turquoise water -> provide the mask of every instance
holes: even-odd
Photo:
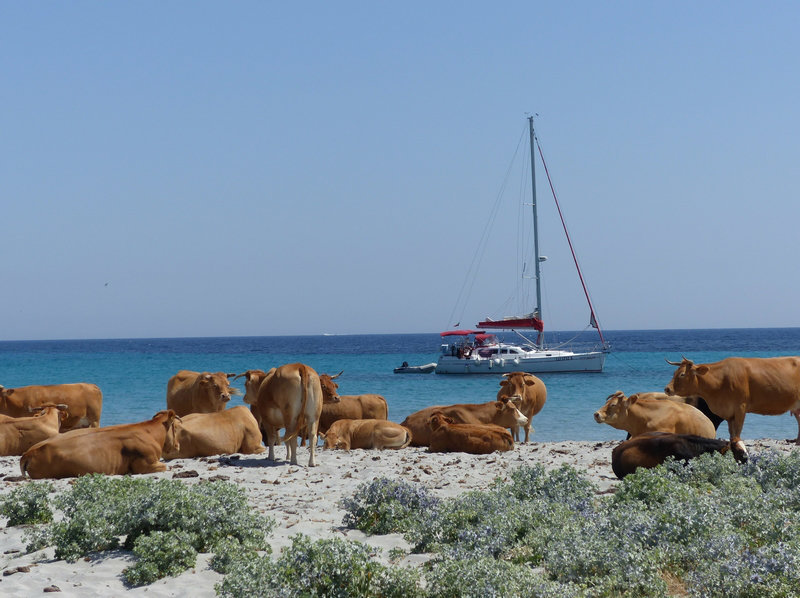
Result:
[[[440,339],[438,334],[412,334],[404,335],[369,335],[48,341],[0,341],[0,384],[6,387],[83,381],[97,383],[105,395],[101,425],[143,421],[165,407],[166,381],[179,370],[242,372],[248,369],[266,369],[286,363],[304,362],[323,374],[344,372],[338,380],[341,394],[379,393],[388,399],[390,420],[401,422],[408,414],[430,405],[493,400],[499,387],[500,376],[395,375],[392,370],[404,361],[418,365],[436,360]],[[711,362],[733,355],[766,357],[781,355],[800,355],[800,329],[612,331],[605,333],[613,348],[602,374],[540,374],[549,389],[545,409],[534,419],[535,441],[623,439],[626,433],[594,422],[592,415],[613,391],[633,392],[662,390],[675,370],[664,359],[679,360],[683,354],[696,362]],[[795,438],[798,426],[792,416],[760,416],[748,414],[743,431],[743,438]],[[727,436],[727,424],[721,424],[720,436]],[[242,404],[241,397],[235,397],[230,405]],[[234,384],[243,392],[241,379]]]

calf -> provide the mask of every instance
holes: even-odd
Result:
[[[688,460],[705,453],[714,452],[725,454],[730,447],[730,442],[693,435],[672,434],[660,432],[649,432],[621,442],[612,452],[612,469],[615,475],[620,479],[634,472],[638,467],[653,468],[665,462],[669,456],[679,460]]]
[[[497,451],[509,451],[513,449],[513,439],[510,432],[506,428],[489,424],[458,424],[441,412],[437,412],[432,415],[429,421],[430,434],[430,452],[463,452],[473,454],[487,454]]]
[[[447,406],[436,406],[425,408],[406,417],[402,424],[410,430],[412,435],[411,446],[429,446],[431,436],[430,419],[434,413],[439,412],[452,419],[453,423],[476,424],[491,424],[506,428],[510,428],[514,426],[524,426],[528,420],[519,410],[513,402],[508,400],[502,400],[478,404],[458,404]]]
[[[159,412],[150,420],[144,422],[70,431],[37,443],[25,452],[20,459],[21,473],[35,479],[75,477],[93,473],[116,475],[152,473],[166,471],[166,466],[160,462],[163,451],[170,452],[178,448],[174,425],[177,415],[171,410]]]
[[[411,441],[411,433],[409,429],[393,422],[375,419],[340,419],[333,423],[325,434],[319,434],[324,440],[324,449],[379,449],[390,448],[397,449],[407,447]]]
[[[531,426],[533,417],[542,409],[546,401],[546,387],[542,380],[531,374],[523,372],[514,372],[503,375],[505,379],[500,382],[500,388],[497,394],[497,400],[510,399],[518,406],[521,413],[528,418],[528,422],[523,426],[525,433],[524,442],[528,442],[530,434],[533,430]],[[515,425],[512,429],[515,440],[519,440],[519,428]]]
[[[247,407],[239,405],[216,413],[195,413],[184,416],[176,424],[176,431],[178,448],[163,454],[165,460],[237,453],[246,454],[258,454],[267,450],[262,444],[262,434],[255,418]]]
[[[21,455],[28,449],[35,444],[58,434],[61,422],[67,415],[66,405],[49,405],[35,409],[40,412],[34,416],[14,418],[0,423],[0,456]]]
[[[691,434],[715,439],[716,431],[710,420],[697,409],[689,405],[655,398],[641,398],[636,394],[626,397],[620,390],[608,397],[606,404],[593,415],[596,423],[606,423],[615,428],[629,432],[633,437],[646,432],[658,431],[676,434]]]

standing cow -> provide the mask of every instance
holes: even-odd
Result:
[[[233,395],[239,394],[238,389],[231,388],[228,379],[234,374],[201,372],[182,370],[168,380],[166,401],[168,409],[172,409],[179,417],[193,413],[211,413],[224,410]]]
[[[669,395],[702,396],[712,411],[728,421],[732,449],[737,460],[746,460],[748,455],[745,445],[740,438],[746,412],[764,415],[779,415],[789,411],[794,414],[800,410],[800,357],[788,356],[768,358],[750,358],[730,357],[717,362],[696,365],[685,357],[681,362],[666,362],[678,368],[664,390]]]
[[[97,385],[88,383],[73,383],[71,384],[36,385],[13,388],[5,388],[0,385],[0,414],[15,417],[30,416],[30,408],[36,408],[48,404],[61,404],[67,406],[68,414],[60,423],[60,432],[86,427],[95,428],[99,426],[102,408],[102,393]]]
[[[497,400],[510,399],[517,405],[521,413],[527,417],[528,421],[523,427],[525,432],[524,443],[528,442],[530,433],[535,430],[531,427],[533,417],[540,412],[546,401],[547,392],[546,387],[542,380],[531,374],[523,372],[514,372],[503,375],[505,379],[500,382],[500,388],[497,394]],[[511,430],[515,440],[519,440],[519,428],[515,425]]]
[[[274,368],[265,373],[258,370],[251,370],[244,374],[247,378],[244,402],[251,405],[251,409],[262,430],[267,435],[268,459],[275,460],[274,446],[278,441],[278,431],[284,427],[285,434],[281,441],[287,445],[290,463],[297,466],[297,437],[303,430],[309,439],[310,456],[308,466],[316,466],[315,457],[318,425],[323,403],[321,387],[318,374],[309,366],[299,363],[293,363]]]

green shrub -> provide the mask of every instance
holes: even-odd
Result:
[[[0,499],[0,514],[8,519],[7,526],[14,526],[28,524],[50,523],[53,519],[53,513],[49,506],[48,496],[54,489],[52,484],[48,482],[30,482],[12,490],[9,494]]]
[[[295,597],[322,596],[329,598],[378,598],[415,598],[423,595],[419,585],[419,576],[415,570],[403,568],[389,568],[374,560],[372,549],[363,544],[338,538],[313,541],[306,536],[300,535],[292,537],[292,546],[284,550],[275,562],[266,556],[236,560],[229,569],[229,573],[216,587],[217,594],[227,598],[247,598],[251,596],[291,598]]]
[[[369,534],[382,534],[407,531],[422,512],[435,508],[439,501],[422,486],[410,484],[402,480],[396,481],[385,478],[378,478],[370,482],[361,484],[352,498],[344,498],[339,505],[347,512],[342,522],[346,527],[363,531]]]
[[[125,568],[122,573],[124,579],[130,586],[139,586],[149,584],[161,578],[168,576],[176,576],[195,565],[198,552],[192,547],[196,541],[192,534],[179,530],[173,530],[165,532],[157,531],[145,536],[139,536],[134,543],[133,552],[139,559],[133,566]]]

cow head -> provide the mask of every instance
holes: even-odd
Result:
[[[627,398],[622,391],[617,391],[608,397],[604,406],[594,413],[594,418],[597,423],[606,423],[611,424],[617,422],[626,417],[629,407],[638,400],[638,395],[633,395]]]
[[[435,412],[430,418],[428,424],[431,430],[435,431],[444,426],[449,424],[453,424],[454,420],[441,412]]]
[[[530,374],[523,372],[511,372],[503,375],[505,379],[500,381],[500,389],[498,392],[498,399],[503,398],[508,398],[518,405],[521,404],[527,388],[536,385],[536,378]]]
[[[495,406],[498,412],[496,418],[491,422],[502,427],[523,426],[528,423],[528,419],[518,408],[514,401],[508,400],[495,401]]]
[[[339,436],[336,431],[329,429],[327,433],[319,433],[319,437],[323,439],[323,449],[333,449],[350,450],[351,446],[349,437],[346,435],[342,437]]]
[[[158,412],[152,419],[161,421],[164,426],[166,431],[164,443],[162,449],[162,455],[176,454],[180,449],[177,426],[182,421],[172,409]]]
[[[322,390],[323,398],[323,403],[329,403],[340,402],[340,397],[338,394],[338,384],[334,380],[340,376],[344,371],[340,371],[339,373],[333,376],[326,374],[319,374],[319,378]]]
[[[247,370],[246,372],[237,375],[233,378],[245,377],[245,394],[243,398],[243,402],[251,406],[257,404],[258,392],[261,384],[268,374],[261,370]],[[274,367],[271,371],[270,372],[274,371]]]
[[[705,365],[696,365],[691,361],[684,357],[681,362],[673,362],[666,360],[668,364],[679,367],[674,373],[671,381],[665,388],[665,393],[669,395],[688,396],[701,394],[699,387],[699,379],[707,373],[709,368]]]
[[[230,401],[232,395],[240,394],[239,390],[231,387],[226,373],[220,372],[212,373],[204,372],[199,377],[198,382],[202,394],[209,398],[216,407],[220,410],[224,409],[228,401]]]

